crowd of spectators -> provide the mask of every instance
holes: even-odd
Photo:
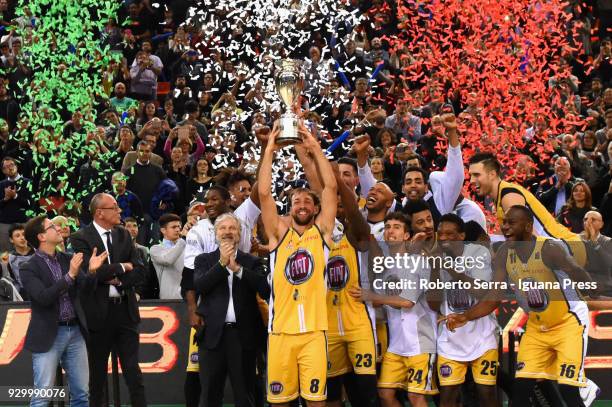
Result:
[[[83,120],[94,120],[98,130],[87,135],[88,157],[75,163],[66,181],[89,193],[82,202],[72,202],[62,195],[60,182],[57,196],[34,200],[40,186],[35,169],[46,149],[35,137],[23,138],[23,134],[34,131],[28,127],[28,112],[19,111],[23,91],[17,84],[32,74],[21,48],[23,40],[12,31],[1,38],[0,115],[0,154],[4,179],[0,184],[0,248],[2,261],[18,284],[18,264],[31,253],[20,234],[30,212],[44,210],[62,224],[65,236],[91,222],[87,206],[92,195],[109,190],[122,209],[121,217],[148,259],[148,249],[161,240],[158,218],[167,212],[181,215],[184,224],[183,235],[205,214],[204,192],[216,184],[228,188],[234,209],[251,194],[259,157],[259,140],[265,139],[282,110],[270,82],[273,60],[286,56],[304,61],[304,84],[301,113],[324,149],[346,130],[370,136],[369,166],[376,180],[385,180],[401,201],[407,191],[402,173],[410,165],[418,165],[428,173],[446,166],[444,130],[439,116],[445,111],[456,113],[460,130],[486,127],[479,114],[487,102],[478,88],[466,94],[441,91],[450,88],[431,70],[417,85],[401,77],[402,67],[419,63],[408,49],[396,44],[406,23],[393,0],[351,1],[334,9],[295,0],[286,5],[287,16],[262,25],[258,2],[208,2],[171,1],[154,4],[148,0],[124,1],[116,19],[109,20],[99,39],[116,57],[100,75],[106,93],[87,118],[81,111],[68,112],[63,137],[83,130]],[[585,212],[599,209],[605,223],[602,233],[612,233],[611,171],[612,167],[612,49],[607,2],[598,2],[588,9],[574,8],[572,21],[583,23],[576,54],[563,56],[561,64],[566,76],[551,77],[547,86],[559,88],[562,96],[561,114],[572,114],[583,124],[570,133],[555,134],[548,116],[517,124],[524,142],[514,168],[504,168],[505,175],[531,190],[563,224],[580,233]],[[299,185],[304,174],[291,155],[274,170],[280,175],[274,185],[279,200],[288,186]],[[3,24],[28,24],[15,18],[15,0],[0,2]],[[529,143],[545,137],[555,149],[545,161]],[[353,153],[349,140],[331,153],[336,158]],[[340,24],[325,13],[351,17]],[[372,81],[370,75],[382,61],[385,66]],[[111,151],[113,160],[100,160],[99,155]],[[296,29],[292,35],[282,32],[288,24]],[[490,209],[490,202],[482,201],[483,208]],[[498,132],[509,131],[499,124]]]

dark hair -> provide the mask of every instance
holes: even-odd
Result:
[[[135,223],[138,227],[139,225],[139,223],[136,218],[132,217],[127,217],[123,219],[123,223],[125,224],[130,223]]]
[[[406,173],[411,172],[418,172],[422,174],[425,183],[428,183],[428,178],[429,174],[426,170],[421,167],[420,167],[412,165],[408,167],[407,167],[402,175],[402,185],[405,181]]]
[[[403,206],[402,211],[405,215],[411,216],[417,213],[424,211],[432,211],[429,205],[425,200],[419,199],[421,200],[409,201]]]
[[[1,165],[4,166],[4,162],[7,161],[11,161],[17,165],[17,160],[10,156],[5,156],[1,161]]]
[[[579,186],[583,187],[585,196],[585,208],[589,210],[592,206],[592,194],[591,189],[587,183],[583,181],[575,183],[572,187],[570,196],[567,201],[567,208],[571,209],[576,207],[576,201],[574,200],[573,193],[575,189]]]
[[[149,142],[145,140],[140,140],[137,144],[137,148],[143,145],[145,145],[151,147],[153,150],[153,146],[151,146]]]
[[[515,210],[521,212],[522,215],[527,218],[527,220],[531,223],[535,222],[534,221],[534,217],[533,213],[528,207],[521,205],[514,205],[509,208],[509,210]]]
[[[397,138],[395,133],[393,129],[386,127],[385,127],[378,131],[377,136],[377,138],[380,142],[382,146],[382,136],[386,133],[390,135],[391,139],[391,145],[395,145],[397,142]]]
[[[144,126],[148,120],[147,114],[146,113],[146,109],[147,105],[152,104],[154,105],[155,109],[155,111],[153,117],[157,117],[157,106],[155,102],[153,101],[145,101],[144,104],[141,114],[140,118],[143,125]]]
[[[501,173],[501,165],[493,153],[476,153],[469,161],[469,165],[477,164],[478,163],[482,163],[484,167],[488,170],[492,170],[499,174]]]
[[[44,227],[44,223],[47,218],[45,215],[40,215],[29,220],[26,224],[24,229],[25,231],[25,236],[30,246],[37,249],[41,245],[38,239],[38,235],[45,232]]]
[[[186,102],[184,106],[184,111],[189,114],[189,113],[193,113],[197,112],[199,108],[199,103],[194,100],[190,100]]]
[[[605,112],[604,114],[604,118],[609,114],[611,114],[612,112],[612,108],[608,108]]]
[[[217,191],[221,196],[223,200],[228,201],[231,199],[231,195],[227,189],[223,186],[215,184],[208,189],[208,191]]]
[[[178,221],[180,222],[181,220],[180,216],[177,215],[173,213],[166,213],[161,216],[158,221],[161,228],[165,227],[168,223]]]
[[[229,189],[230,187],[238,182],[245,180],[248,181],[251,186],[254,184],[254,179],[243,170],[241,169],[227,167],[222,169],[221,169],[215,178],[215,183],[225,187]]]
[[[338,165],[339,164],[346,164],[351,166],[357,175],[358,171],[358,166],[357,161],[351,158],[347,157],[343,157],[337,160]]]
[[[15,223],[11,224],[8,230],[8,235],[11,240],[13,236],[12,236],[14,232],[20,230],[24,230],[24,225],[20,223]]]
[[[400,222],[404,224],[405,233],[410,231],[410,218],[405,214],[399,211],[395,211],[387,214],[384,219],[384,223],[385,223],[390,220],[395,220]]]
[[[459,233],[465,233],[465,223],[462,218],[457,215],[453,213],[448,213],[441,216],[438,223],[439,225],[444,222],[451,223],[455,225],[456,226]]]
[[[197,164],[202,160],[206,161],[208,164],[208,169],[206,175],[212,177],[213,173],[213,169],[212,166],[205,157],[203,154],[200,158],[193,163],[190,169],[189,174],[189,178],[194,180],[197,176]]]

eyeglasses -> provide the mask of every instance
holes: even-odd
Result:
[[[45,228],[44,227],[43,233],[48,231],[50,229],[55,229],[57,231],[59,228],[60,227],[53,223],[52,224]]]
[[[117,205],[110,207],[102,207],[96,209],[105,210],[110,210],[119,211],[122,209]]]

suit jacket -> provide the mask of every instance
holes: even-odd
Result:
[[[91,283],[83,272],[79,274],[72,285],[63,279],[55,282],[51,271],[45,261],[39,255],[33,255],[30,259],[20,265],[21,276],[25,291],[29,294],[31,301],[31,318],[26,335],[25,348],[33,352],[47,352],[52,346],[57,335],[59,316],[59,297],[67,290],[79,323],[79,326],[84,338],[88,337],[86,318],[81,304],[80,299],[87,295],[84,291],[91,289]],[[61,266],[63,276],[68,273],[71,255],[59,251],[57,258]]]
[[[585,242],[587,253],[587,262],[586,269],[594,280],[598,282],[599,288],[603,290],[607,296],[612,289],[612,238],[604,235],[600,233],[599,237],[594,242],[592,241],[586,240],[584,231],[580,235]]]
[[[220,252],[218,248],[215,252],[199,254],[195,259],[194,268],[194,282],[195,290],[204,295],[197,312],[204,318],[204,328],[199,339],[200,345],[208,349],[213,349],[219,344],[222,334],[229,302],[229,292],[228,277],[231,272],[219,264]],[[266,300],[270,297],[270,287],[267,281],[263,260],[239,250],[235,261],[242,266],[243,270],[241,278],[233,277],[232,296],[237,326],[244,349],[254,349],[260,340],[265,338],[265,328],[257,303],[256,294],[259,293],[260,297]]]
[[[553,213],[555,209],[557,194],[559,190],[556,186],[556,177],[553,176],[546,179],[540,183],[540,187],[536,193],[536,198],[546,207],[549,212]],[[564,186],[566,201],[570,198],[573,185],[584,180],[572,176]]]
[[[121,168],[121,172],[125,172],[128,169],[135,165],[138,157],[137,151],[131,151],[127,152],[123,160]],[[152,153],[150,157],[150,163],[157,166],[162,167],[164,162],[162,157],[154,153]]]
[[[113,250],[112,257],[113,264],[103,264],[91,278],[94,280],[92,284],[93,294],[81,299],[90,330],[96,331],[104,328],[108,310],[109,286],[106,282],[116,277],[121,281],[123,294],[127,296],[129,315],[133,323],[138,323],[140,319],[136,294],[142,295],[145,269],[137,250],[128,231],[121,226],[115,226],[111,232]],[[97,254],[104,252],[105,248],[103,241],[92,223],[73,234],[70,239],[74,253],[83,253],[83,267],[87,267],[94,248],[97,248]],[[126,263],[131,262],[134,270],[125,273],[120,263]]]

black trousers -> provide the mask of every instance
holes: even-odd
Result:
[[[109,356],[113,348],[115,348],[121,365],[123,375],[129,391],[131,405],[135,407],[142,407],[147,406],[142,374],[138,363],[139,335],[138,324],[133,322],[129,317],[127,300],[118,304],[110,303],[105,328],[100,331],[90,331],[89,352],[90,382],[90,406],[95,407],[105,406],[108,372],[107,374]]]
[[[255,379],[256,370],[255,365],[255,350],[244,350],[241,343],[238,329],[234,326],[225,325],[219,345],[214,349],[205,349],[203,343],[199,343],[199,351],[200,379],[202,392],[200,407],[221,407],[223,403],[223,393],[226,376],[229,375],[234,397],[234,403],[236,407],[254,407]]]

